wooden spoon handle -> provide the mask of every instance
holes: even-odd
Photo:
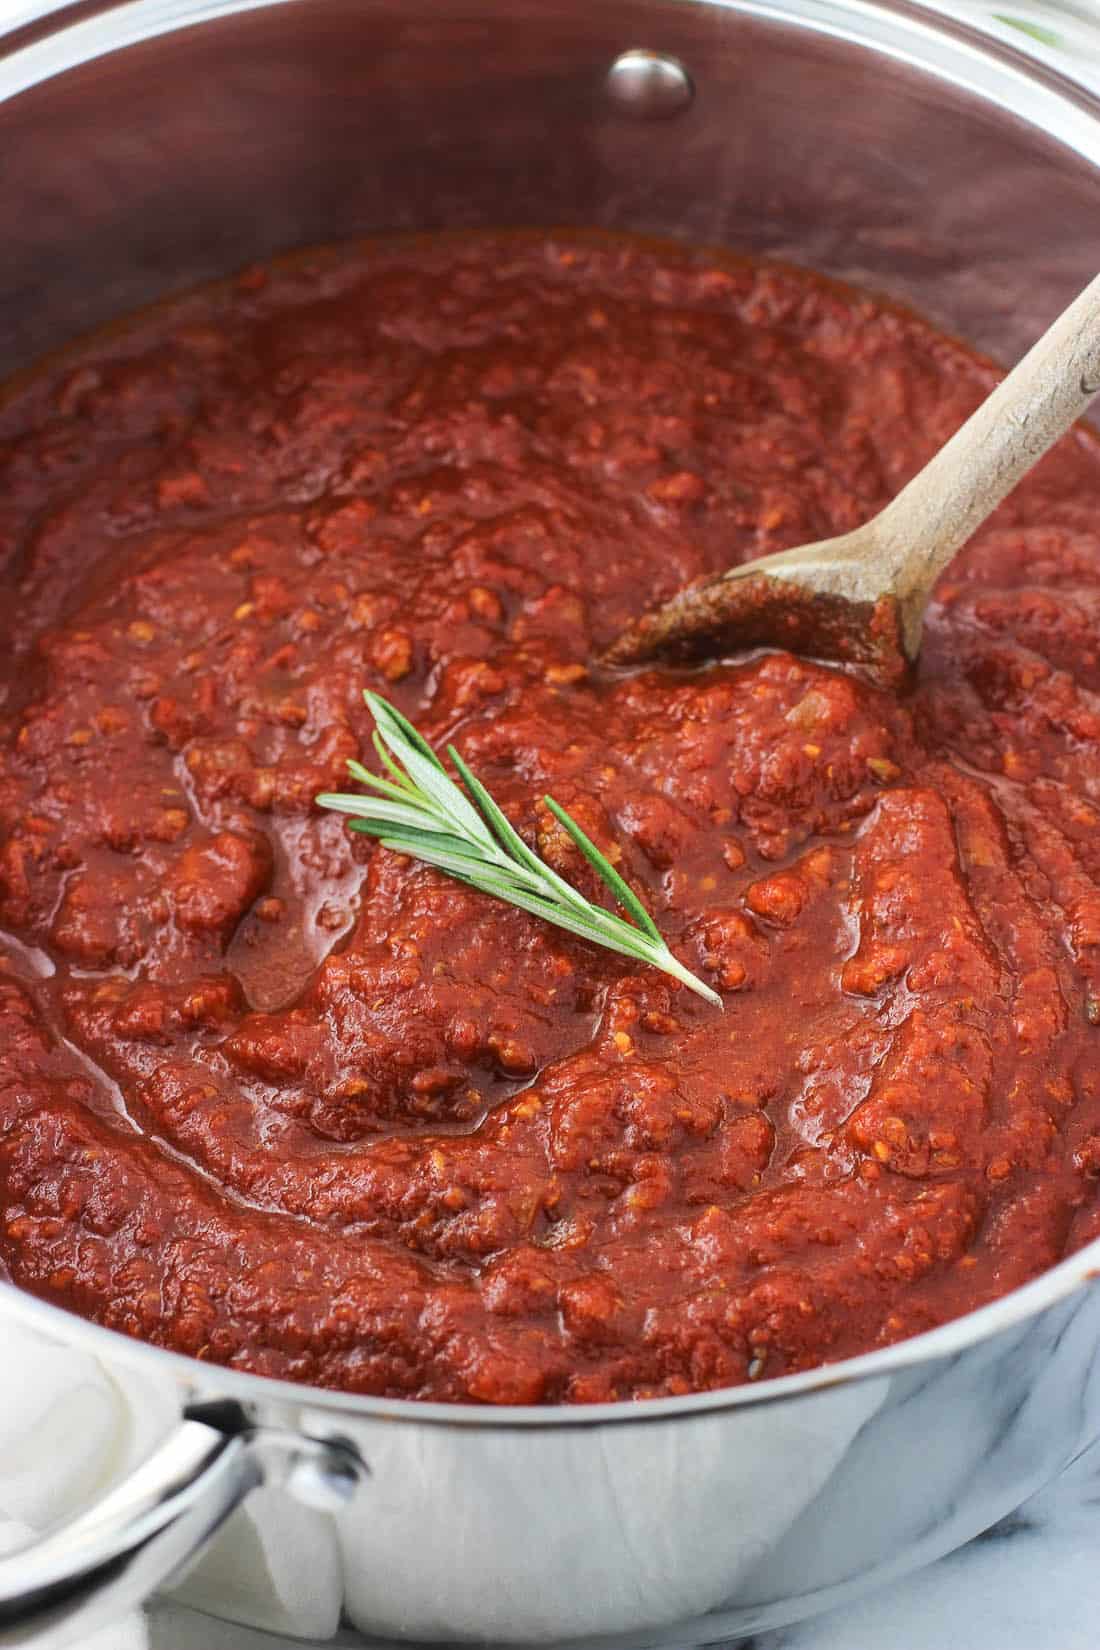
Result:
[[[956,553],[1044,453],[1084,414],[1100,389],[1100,275],[1059,318],[956,434],[876,519],[872,527],[880,550],[894,567],[899,594],[927,590]]]

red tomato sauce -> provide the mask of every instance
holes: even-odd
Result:
[[[271,267],[149,313],[28,376],[0,407],[0,1257],[18,1285],[124,1332],[237,1368],[355,1391],[458,1402],[581,1402],[684,1393],[778,1375],[895,1342],[1006,1293],[1100,1233],[1100,444],[1079,432],[1042,463],[940,582],[915,685],[896,699],[840,671],[773,651],[686,671],[601,672],[592,662],[626,622],[704,571],[853,527],[885,503],[986,394],[996,374],[912,315],[802,273],[629,239],[482,235],[364,246]],[[724,994],[722,1013],[669,980],[372,844],[313,802],[370,743],[363,688],[383,691],[435,742],[453,739],[532,846],[594,898],[599,886],[540,800],[552,792],[639,890],[680,959]]]

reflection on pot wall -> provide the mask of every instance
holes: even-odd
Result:
[[[1092,1353],[1100,1338],[1100,1290],[1073,1296],[1043,1316],[941,1363],[744,1412],[735,1421],[719,1414],[658,1425],[554,1433],[525,1440],[525,1464],[519,1471],[515,1437],[456,1430],[411,1436],[385,1422],[356,1425],[351,1433],[372,1469],[372,1483],[341,1524],[349,1616],[369,1638],[401,1635],[428,1641],[492,1638],[508,1644],[614,1635],[615,1645],[659,1642],[644,1626],[675,1628],[678,1644],[714,1641],[824,1608],[872,1573],[880,1582],[949,1550],[995,1521],[1061,1468],[1100,1428],[1100,1372]],[[420,1541],[428,1557],[421,1571],[407,1557]],[[1052,1417],[1072,1418],[1064,1433]]]
[[[114,314],[283,248],[384,228],[571,222],[650,230],[767,252],[890,291],[995,354],[1015,355],[1100,264],[1100,182],[1089,164],[994,107],[896,61],[804,29],[748,17],[727,6],[657,0],[644,8],[644,44],[677,54],[695,74],[695,101],[672,119],[635,119],[608,99],[604,75],[620,50],[639,41],[639,6],[620,0],[585,8],[564,0],[524,0],[512,6],[409,5],[393,0],[289,0],[98,57],[59,80],[40,79],[78,51],[102,50],[110,32],[100,20],[82,25],[71,50],[49,38],[0,61],[1,210],[7,230],[0,298],[0,368],[13,366]],[[1044,93],[1007,69],[984,71],[993,94],[1044,116]],[[1067,138],[1096,144],[1087,120],[1060,116]],[[888,26],[892,49],[916,50],[925,39]]]

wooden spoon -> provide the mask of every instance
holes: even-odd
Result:
[[[919,652],[924,611],[935,580],[967,540],[1050,447],[1082,416],[1100,390],[1100,277],[1096,278],[922,471],[869,523],[845,535],[763,557],[691,585],[629,627],[603,656],[612,665],[636,665],[658,657],[686,661],[756,646],[782,647],[826,660],[866,665],[882,682],[898,685]]]

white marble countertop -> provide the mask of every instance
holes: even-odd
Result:
[[[856,1604],[787,1629],[761,1635],[751,1641],[751,1650],[957,1650],[1097,1650],[1100,1636],[1100,1445],[1095,1445],[1057,1480],[1013,1515],[957,1553]]]

